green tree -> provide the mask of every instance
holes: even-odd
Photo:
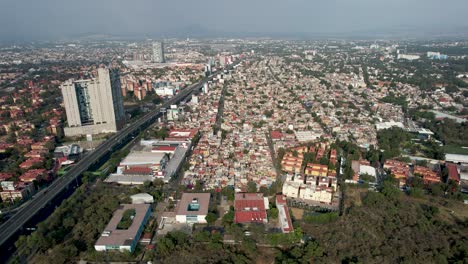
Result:
[[[383,184],[381,189],[381,193],[385,195],[387,197],[391,199],[396,199],[400,196],[401,192],[400,191],[396,186],[396,184],[394,179],[386,179]]]
[[[272,208],[267,211],[268,215],[268,218],[277,219],[278,217],[278,213],[279,213],[277,208],[275,207],[273,208]]]
[[[253,181],[249,181],[247,185],[247,192],[252,193],[258,192],[257,191],[257,184]]]
[[[218,218],[219,217],[215,214],[211,212],[210,212],[206,215],[205,220],[207,221],[208,225],[212,225]]]
[[[230,211],[225,214],[224,214],[222,218],[222,222],[223,226],[229,226],[233,224],[234,222],[234,207],[233,209],[231,205]]]
[[[263,196],[268,196],[269,194],[269,189],[267,187],[263,186],[261,186],[259,190],[259,192],[263,193],[265,195]]]

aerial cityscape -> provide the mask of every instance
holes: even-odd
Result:
[[[268,8],[269,2],[229,4],[203,0],[203,5],[166,3],[159,5],[143,0],[135,21],[125,16],[131,4],[116,0],[109,15],[90,10],[88,17],[81,13],[90,2],[67,4],[45,0],[42,7],[30,0],[20,4],[0,3],[0,22],[11,22],[0,30],[0,263],[416,263],[468,263],[468,20],[458,17],[468,6],[460,0],[437,18],[431,17],[443,3],[437,0],[428,2],[425,11],[398,14],[399,24],[381,9],[397,10],[401,1],[384,5],[386,1],[360,0],[359,8],[341,0],[331,3],[283,3]],[[302,9],[334,10],[335,23],[321,13],[310,19]],[[371,27],[364,23],[370,11],[385,13]],[[189,22],[175,21],[168,15],[178,7]],[[206,8],[206,12],[229,9],[226,15],[203,16],[195,13]],[[154,28],[149,29],[151,10],[159,6]],[[31,27],[12,16],[24,10]],[[79,16],[61,24],[55,21],[65,16]],[[30,10],[36,8],[49,15],[40,18]],[[416,0],[407,6],[417,8],[426,2]],[[280,23],[275,17],[290,19]],[[350,13],[339,15],[348,7]],[[212,21],[200,27],[195,24]]]

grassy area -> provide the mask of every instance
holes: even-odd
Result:
[[[123,214],[123,215],[118,225],[117,224],[117,229],[125,230],[129,228],[132,224],[133,223],[133,219],[136,213],[135,209],[127,209]]]
[[[292,213],[294,218],[297,220],[302,220],[304,212],[304,209],[295,208],[291,208]]]
[[[346,189],[345,196],[345,207],[348,208],[352,206],[353,205],[361,206],[362,205],[362,201],[361,199],[364,194],[368,192],[367,188],[361,188],[357,185],[353,184],[348,184]]]
[[[336,212],[331,212],[327,213],[316,213],[308,214],[303,217],[305,222],[307,223],[320,224],[326,224],[337,221],[338,219],[338,213]]]
[[[443,147],[444,153],[455,154],[457,154],[468,155],[468,149],[461,148],[460,146],[450,145],[446,145]]]

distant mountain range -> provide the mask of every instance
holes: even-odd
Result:
[[[468,26],[444,26],[438,25],[421,27],[406,25],[400,25],[389,27],[364,30],[357,30],[337,32],[326,32],[322,31],[308,32],[293,31],[289,32],[253,32],[227,31],[216,29],[211,29],[198,24],[194,24],[171,31],[159,32],[146,32],[124,33],[120,34],[112,33],[92,32],[77,34],[71,34],[67,36],[38,39],[32,35],[30,38],[23,36],[21,40],[14,38],[8,39],[8,36],[4,36],[0,41],[7,42],[22,42],[39,40],[43,41],[54,40],[92,40],[96,41],[101,40],[135,40],[151,38],[184,38],[188,37],[193,38],[215,38],[220,37],[224,38],[263,37],[293,39],[328,39],[332,38],[349,39],[468,39]]]
[[[403,25],[378,29],[362,30],[335,32],[302,32],[298,31],[284,32],[253,32],[227,31],[212,29],[198,25],[192,25],[172,31],[161,32],[150,34],[152,33],[137,34],[139,33],[118,35],[98,34],[81,35],[82,38],[98,37],[113,38],[127,38],[131,39],[150,38],[170,38],[168,37],[184,38],[188,37],[195,38],[237,37],[239,38],[246,37],[260,37],[283,38],[316,39],[336,38],[365,39],[428,39],[451,38],[468,38],[468,26],[450,27],[444,26],[422,27]]]

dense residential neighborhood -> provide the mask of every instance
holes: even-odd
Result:
[[[15,261],[43,263],[50,259],[62,262],[154,261],[158,263],[179,263],[188,256],[194,256],[191,262],[225,263],[372,262],[432,262],[437,258],[449,263],[466,256],[468,172],[468,135],[467,131],[468,84],[467,41],[428,42],[379,40],[375,41],[240,39],[165,39],[137,41],[84,41],[51,43],[39,48],[32,46],[3,46],[0,50],[0,223],[8,224],[37,201],[45,198],[77,170],[87,166],[61,193],[48,202],[57,208],[44,220],[22,231],[11,255]],[[88,163],[87,158],[103,151],[103,146],[110,146],[98,159]],[[390,255],[388,247],[409,247],[398,254]],[[344,240],[355,236],[355,245]],[[415,235],[414,241],[407,237],[408,231]]]

